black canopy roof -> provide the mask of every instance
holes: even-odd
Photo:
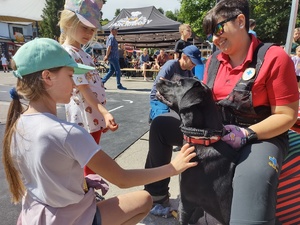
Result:
[[[178,32],[179,26],[181,23],[172,20],[166,17],[158,10],[153,6],[141,8],[122,9],[119,15],[106,25],[102,27],[105,34],[109,34],[111,26],[115,26],[119,27],[119,35],[126,34],[157,33],[166,32],[164,33],[171,32]]]
[[[175,44],[180,38],[179,27],[181,23],[170,19],[165,16],[158,10],[153,6],[138,8],[122,9],[119,15],[111,21],[106,25],[102,27],[102,32],[98,32],[98,38],[104,42],[105,42],[107,37],[110,33],[110,27],[115,26],[119,28],[116,38],[119,43],[125,43],[133,45],[136,48],[174,48]],[[195,37],[193,34],[193,38],[189,40],[196,45],[198,45],[203,42],[203,38]]]
[[[118,34],[116,38],[119,43],[126,43],[134,45],[136,48],[151,47],[162,47],[166,48],[170,47],[174,47],[176,41],[180,39],[179,26],[181,23],[172,20],[166,17],[158,10],[153,6],[148,6],[150,7],[138,8],[122,9],[119,15],[106,25],[102,27],[103,31],[97,36],[104,41],[109,34],[111,26],[115,26],[119,28]]]

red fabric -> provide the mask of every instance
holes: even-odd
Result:
[[[299,100],[299,95],[295,72],[292,60],[290,58],[280,46],[272,46],[267,52],[261,69],[252,89],[254,106],[263,105],[284,105]],[[252,35],[252,41],[244,63],[234,68],[231,67],[228,55],[220,53],[217,57],[221,62],[213,89],[215,100],[220,100],[225,98],[232,90],[240,78],[242,77],[243,73],[248,66],[252,59],[253,53],[260,41]],[[207,83],[207,67],[204,74],[204,83]],[[209,61],[205,64],[209,65]]]
[[[101,135],[102,133],[100,129],[99,131],[98,131],[91,133],[90,133],[93,137],[96,143],[99,144],[100,142]],[[90,174],[95,174],[95,172],[91,170],[91,169],[86,166],[84,168],[84,176],[86,176]]]

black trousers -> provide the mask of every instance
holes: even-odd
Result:
[[[149,150],[146,161],[145,168],[151,168],[161,166],[167,164],[171,161],[172,153],[173,146],[181,146],[183,143],[183,135],[179,127],[181,122],[180,121],[178,114],[173,111],[162,114],[155,118],[152,122],[150,127],[149,136]],[[168,178],[161,181],[146,185],[145,188],[152,196],[157,196],[164,195],[168,194],[170,178]]]

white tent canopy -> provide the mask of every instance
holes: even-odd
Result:
[[[41,21],[42,19],[41,15],[42,15],[44,7],[45,7],[45,0],[0,0],[0,21],[19,22],[28,22]]]

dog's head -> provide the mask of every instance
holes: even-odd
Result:
[[[178,113],[186,108],[190,108],[194,105],[203,105],[207,102],[212,102],[212,93],[210,89],[204,84],[196,78],[181,78],[174,81],[167,80],[162,78],[156,83],[157,90],[156,97],[162,102]]]
[[[160,79],[156,84],[157,90],[156,96],[158,99],[180,115],[182,122],[184,126],[188,126],[201,128],[210,127],[219,127],[220,122],[214,100],[210,89],[206,85],[196,78],[182,78],[172,81],[164,79]],[[217,121],[216,123],[212,121]]]

